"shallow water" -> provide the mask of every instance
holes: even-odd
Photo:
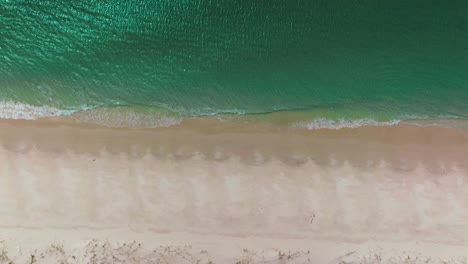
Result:
[[[438,1],[392,1],[388,2],[324,1],[160,1],[156,2],[137,0],[105,2],[99,1],[38,1],[0,0],[0,101],[49,107],[21,115],[34,117],[61,114],[74,110],[114,106],[157,107],[144,112],[167,112],[180,116],[262,113],[290,110],[307,112],[311,121],[324,119],[338,121],[374,120],[384,122],[406,119],[451,118],[466,118],[468,114],[468,26],[466,1],[451,1],[449,5]],[[131,119],[124,111],[118,111],[123,121]],[[105,118],[97,117],[96,122]]]

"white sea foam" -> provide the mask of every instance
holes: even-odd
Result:
[[[389,126],[398,124],[401,122],[398,120],[382,121],[378,121],[371,119],[347,120],[332,120],[326,119],[320,118],[322,119],[317,119],[312,121],[306,122],[294,123],[292,127],[305,128],[312,130],[317,129],[332,129],[355,128],[365,126]]]
[[[92,123],[114,128],[122,127],[137,128],[144,128],[165,127],[179,124],[181,122],[181,118],[162,114],[155,114],[143,113],[131,110],[131,108],[91,108],[83,107],[80,109],[70,110],[66,110],[48,106],[36,106],[28,104],[11,101],[0,102],[0,119],[35,120],[41,118],[70,115],[80,122]]]
[[[35,106],[27,104],[10,101],[0,102],[0,119],[19,119],[32,120],[40,118],[57,116],[66,115],[70,115],[77,110],[64,110],[48,106]]]
[[[28,104],[11,101],[0,102],[0,119],[16,119],[33,120],[41,118],[67,115],[71,115],[79,121],[89,123],[97,124],[115,128],[121,127],[138,128],[145,128],[166,127],[180,124],[183,119],[177,116],[169,115],[162,113],[147,113],[136,111],[129,107],[107,108],[86,108],[70,110],[66,110],[48,106],[36,106]],[[400,120],[378,121],[371,119],[345,120],[333,120],[322,118],[316,120],[294,123],[290,126],[297,128],[316,129],[332,129],[355,128],[365,126],[389,126],[401,123],[428,126],[437,126],[460,127],[464,128],[468,127],[467,122],[440,120],[435,121],[433,120],[416,120],[401,122]]]

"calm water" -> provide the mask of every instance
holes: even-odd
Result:
[[[0,101],[11,101],[68,110],[109,106],[147,107],[146,114],[166,110],[184,116],[236,113],[242,114],[292,110],[312,113],[313,118],[386,120],[412,118],[468,118],[468,2],[464,0],[442,1],[418,1],[288,0],[235,1],[231,0],[196,1],[178,0],[53,1],[39,0],[30,1],[0,0]]]

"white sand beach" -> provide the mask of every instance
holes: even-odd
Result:
[[[115,129],[76,123],[68,118],[29,121],[21,120],[0,120],[0,245],[4,248],[3,257],[18,263],[56,263],[151,263],[242,263],[442,263],[465,263],[468,252],[468,130],[438,127],[424,127],[405,124],[386,127],[366,127],[336,130],[313,130],[223,122],[207,119],[186,121],[177,126],[153,129]]]

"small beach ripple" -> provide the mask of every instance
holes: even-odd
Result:
[[[316,129],[335,129],[352,128],[356,128],[364,126],[390,126],[395,125],[401,122],[398,120],[382,121],[378,121],[370,119],[346,120],[333,120],[320,118],[320,119],[313,120],[308,122],[301,122],[292,124],[293,127],[306,128],[311,130]]]
[[[140,107],[142,108],[134,107],[111,107],[107,108],[97,108],[90,110],[78,112],[71,116],[81,122],[96,124],[112,128],[148,128],[165,127],[177,125],[183,120],[176,115],[162,111],[156,108]]]

